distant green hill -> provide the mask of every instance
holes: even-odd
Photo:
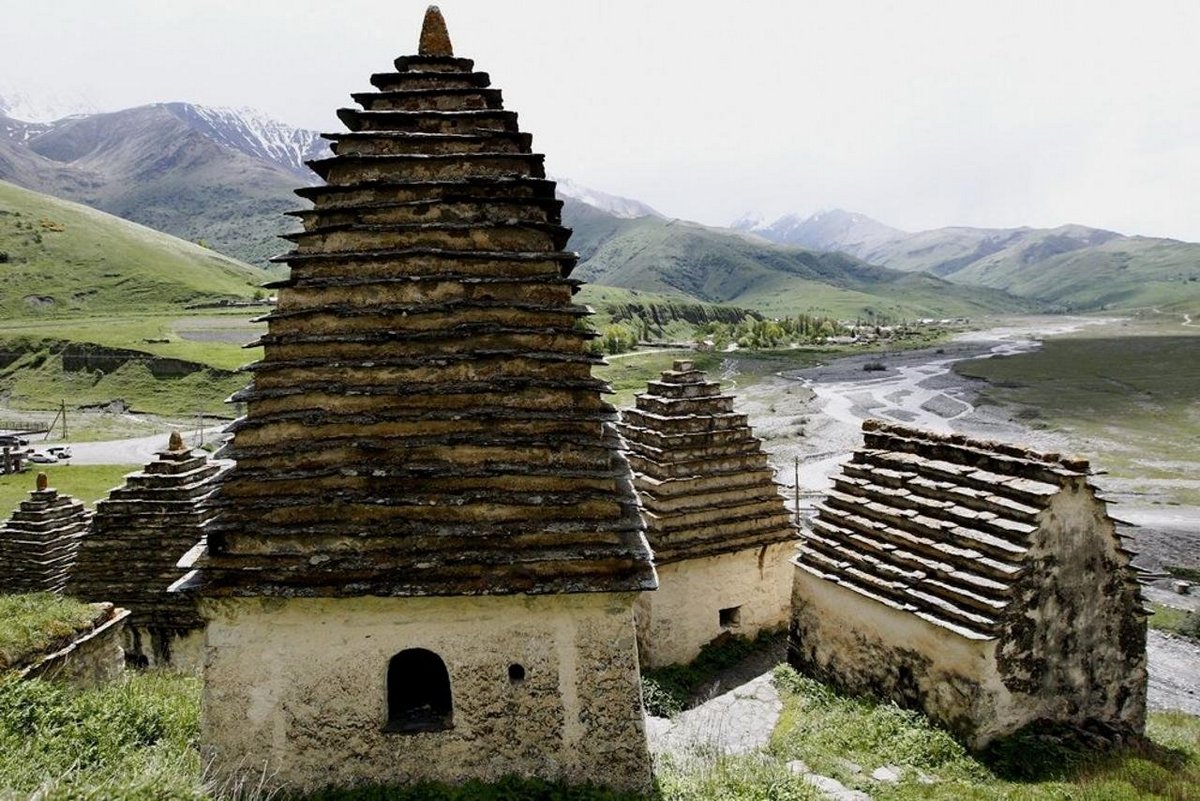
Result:
[[[65,315],[75,316],[179,309],[187,303],[225,299],[249,299],[268,278],[264,271],[209,250],[79,204],[52,198],[0,181],[0,311],[7,320]]]
[[[1000,288],[1017,295],[1045,300],[1071,311],[1156,307],[1166,311],[1200,311],[1200,245],[1165,239],[1138,237],[1120,237],[1089,247],[1051,255],[1031,263],[1021,253],[1003,252],[976,261],[950,275],[951,280],[966,284]]]
[[[292,190],[311,181],[283,164],[236,147],[235,130],[199,126],[183,112],[198,108],[184,104],[155,104],[109,113],[61,120],[27,141],[0,139],[0,178],[30,189],[77,201],[194,242],[202,242],[231,256],[266,268],[268,259],[288,249],[277,237],[297,227],[295,221],[282,214],[305,205]]]
[[[1145,237],[1129,237],[1110,231],[1078,225],[1065,225],[1050,229],[1029,228],[995,229],[950,227],[910,233],[888,227],[864,215],[834,209],[802,220],[791,214],[769,225],[741,225],[742,229],[773,242],[841,251],[878,265],[902,271],[930,273],[961,285],[992,288],[1048,304],[1057,310],[1084,311],[1154,307],[1176,311],[1200,311],[1200,244]]]
[[[775,315],[817,313],[841,317],[879,316],[893,318],[964,316],[1037,310],[1040,304],[991,289],[958,286],[930,275],[915,275],[880,267],[841,253],[824,253],[797,247],[777,245],[722,229],[654,217],[620,218],[568,198],[564,206],[564,223],[575,230],[569,246],[581,253],[581,263],[574,274],[583,280],[609,286],[635,289],[708,303],[731,304]]]

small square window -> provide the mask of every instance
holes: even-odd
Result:
[[[719,609],[719,623],[722,628],[731,628],[740,626],[740,606]]]

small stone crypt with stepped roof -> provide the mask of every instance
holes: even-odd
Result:
[[[641,703],[633,611],[636,595],[657,585],[627,464],[621,455],[605,384],[591,376],[590,333],[576,325],[588,309],[572,304],[574,254],[563,251],[571,232],[560,225],[560,204],[527,135],[471,60],[454,57],[440,12],[429,8],[418,55],[396,59],[396,71],[371,76],[376,92],[353,95],[362,108],[338,112],[350,132],[329,135],[336,156],[311,165],[328,184],[298,191],[311,201],[282,283],[250,388],[234,397],[248,404],[228,450],[236,462],[214,493],[206,543],[181,562],[192,570],[175,589],[198,594],[207,622],[201,744],[221,777],[247,770],[293,789],[431,780],[455,783],[514,774],[644,791],[652,782]]]
[[[198,671],[202,665],[203,622],[197,611],[195,599],[167,591],[179,575],[177,561],[202,538],[202,528],[209,513],[201,506],[227,464],[210,461],[206,453],[188,448],[178,432],[173,432],[156,458],[97,503],[87,535],[82,539],[66,593],[89,602],[109,601],[130,611],[124,635],[127,660],[140,665],[170,665],[176,669]]]
[[[1035,722],[1102,726],[1124,732],[1140,732],[1144,727],[1146,696],[1146,617],[1130,556],[1090,481],[1087,461],[869,420],[864,423],[865,445],[846,463],[801,542],[797,556],[789,660],[799,669],[855,693],[872,693],[920,709],[977,748]]]
[[[49,486],[46,473],[38,473],[35,480],[35,488],[13,513],[8,521],[0,525],[0,593],[30,593],[45,592],[62,594],[77,556],[80,542],[88,530],[92,514],[82,502],[68,495],[61,495]]]
[[[661,587],[641,597],[637,609],[639,650],[643,666],[654,667],[691,662],[703,646],[726,633],[752,637],[762,630],[785,626],[789,618],[793,569],[790,562],[797,536],[760,441],[754,437],[746,415],[734,412],[733,399],[688,360],[679,360],[636,398],[635,408],[623,410],[620,429],[626,441]]]

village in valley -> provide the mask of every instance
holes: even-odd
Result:
[[[998,287],[890,271],[831,247],[825,253],[767,241],[767,228],[728,234],[650,214],[609,218],[569,197],[487,71],[456,49],[441,10],[432,5],[413,23],[417,49],[376,65],[323,150],[298,164],[288,252],[263,268],[123,221],[99,242],[133,255],[154,246],[164,267],[128,302],[130,278],[105,265],[91,290],[17,292],[0,340],[0,799],[828,799],[1200,799],[1200,589],[1200,480],[1196,479],[1200,340],[1193,329],[1200,245],[1159,284],[1140,280],[1158,305],[1083,305],[1083,294],[1048,305]],[[19,287],[18,265],[102,219],[100,212],[9,185],[0,155],[0,288]],[[667,258],[644,289],[623,284],[647,243],[677,239],[683,254],[713,241],[787,267],[738,303],[721,300],[712,286],[758,270],[741,251],[721,280]],[[212,270],[219,288],[192,287],[158,308],[158,293],[197,264]],[[804,292],[825,293],[811,310],[794,305]],[[1073,252],[1060,232],[1047,259]],[[994,261],[1001,245],[968,245]],[[832,269],[854,276],[815,286]],[[671,294],[692,280],[706,292]],[[882,252],[883,232],[862,240]]]

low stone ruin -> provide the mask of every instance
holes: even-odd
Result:
[[[854,693],[873,693],[920,709],[977,748],[1032,723],[1044,721],[1070,725],[1099,724],[1123,731],[1143,730],[1146,698],[1146,620],[1130,556],[1090,481],[1087,461],[868,420],[864,424],[865,444],[842,469],[800,545],[796,565],[789,659],[797,668]]]
[[[0,529],[0,592],[8,593],[63,592],[81,540],[88,528],[91,515],[82,502],[49,487],[46,473],[38,473],[35,488]]]
[[[129,614],[128,610],[116,608],[110,603],[92,603],[95,613],[91,622],[72,636],[58,643],[47,653],[34,653],[8,667],[17,679],[38,679],[65,683],[77,689],[88,689],[103,686],[119,677],[125,667],[125,652],[122,646],[125,623]]]
[[[140,471],[127,476],[123,485],[112,490],[106,499],[98,501],[90,532],[82,541],[66,592],[84,601],[108,600],[132,612],[126,627],[126,650],[131,660],[140,664],[172,664],[175,668],[194,669],[201,667],[202,623],[195,600],[166,591],[182,574],[176,562],[203,537],[202,526],[210,514],[200,507],[224,467],[209,460],[207,454],[187,448],[178,433],[171,433],[166,449]]]
[[[237,461],[214,494],[206,544],[185,560],[194,570],[176,589],[199,596],[207,624],[201,743],[214,775],[228,777],[246,769],[295,791],[372,782],[493,780],[511,774],[645,791],[652,781],[640,699],[633,608],[638,593],[655,587],[655,576],[604,382],[592,377],[591,332],[578,324],[590,311],[571,302],[578,285],[553,181],[488,76],[453,54],[440,12],[428,10],[418,55],[396,58],[394,70],[371,76],[376,91],[352,95],[360,107],[338,111],[350,131],[329,135],[335,156],[310,164],[328,184],[298,190],[315,205],[297,214],[303,223],[272,313],[251,386],[234,397],[246,403],[246,416],[233,424],[229,455]]]
[[[758,631],[787,624],[793,571],[789,561],[797,536],[763,449],[747,423],[747,416],[733,412],[733,399],[689,361],[680,360],[636,398],[636,407],[622,412],[621,432],[625,438],[661,587],[642,596],[637,607],[639,651],[644,665],[651,667],[690,662],[703,646],[726,632],[753,637]]]

